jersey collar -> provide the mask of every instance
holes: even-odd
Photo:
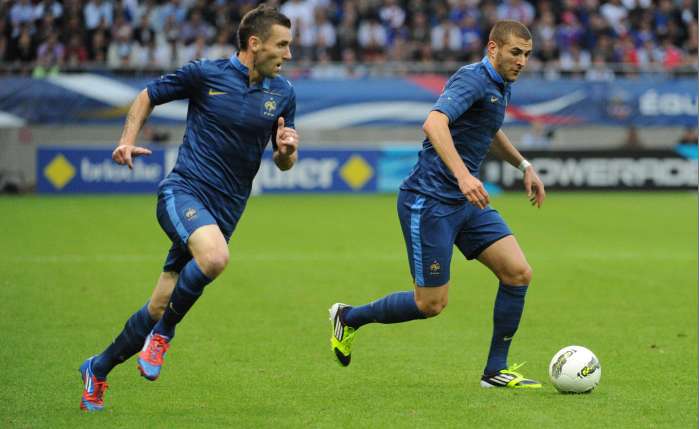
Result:
[[[504,80],[501,76],[495,69],[486,56],[484,56],[481,62],[485,67],[487,72],[491,78],[491,79],[500,84],[506,87],[509,86],[509,83],[504,81]]]
[[[241,72],[245,76],[247,81],[249,81],[249,70],[247,66],[240,61],[236,52],[230,57],[230,61],[234,68]],[[263,89],[268,90],[270,89],[271,79],[267,77],[264,77],[261,85]]]

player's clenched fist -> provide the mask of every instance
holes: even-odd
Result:
[[[123,165],[127,165],[131,170],[133,167],[133,158],[140,156],[149,155],[152,153],[149,149],[141,147],[130,145],[120,145],[113,151],[112,158],[117,164]]]
[[[288,156],[292,155],[296,151],[299,140],[299,136],[294,128],[285,127],[284,117],[280,117],[278,120],[277,137],[276,141],[279,152],[281,155]]]

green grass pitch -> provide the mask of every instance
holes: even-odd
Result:
[[[155,196],[0,197],[0,427],[99,427],[103,428],[270,427],[384,428],[435,427],[601,428],[697,427],[697,199],[694,193],[551,193],[541,211],[529,206],[523,194],[507,194],[492,201],[514,231],[535,271],[523,319],[510,353],[510,362],[528,361],[523,373],[546,382],[540,391],[483,390],[478,384],[491,334],[492,305],[498,283],[484,267],[456,256],[452,264],[452,285],[449,307],[438,318],[397,325],[370,325],[358,332],[351,367],[341,368],[334,361],[329,348],[328,306],[337,301],[362,304],[396,290],[412,288],[393,196],[264,196],[252,198],[231,242],[231,265],[209,288],[178,329],[160,379],[153,384],[139,377],[133,358],[110,374],[105,412],[86,416],[78,409],[81,385],[77,368],[86,357],[102,350],[121,329],[127,317],[147,300],[169,245],[155,219]],[[603,372],[600,385],[591,395],[560,395],[547,380],[548,361],[559,348],[572,344],[585,345],[600,357]]]

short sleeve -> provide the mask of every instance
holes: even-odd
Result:
[[[175,100],[189,98],[197,92],[201,84],[202,80],[201,61],[194,61],[186,64],[172,73],[165,75],[147,85],[147,91],[152,104],[157,105],[163,104]]]
[[[454,75],[447,83],[444,90],[431,110],[439,111],[445,114],[449,119],[450,123],[456,120],[478,100],[484,96],[485,92],[485,87],[477,76],[470,71],[462,71]]]

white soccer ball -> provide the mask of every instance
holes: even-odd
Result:
[[[573,345],[564,348],[557,352],[553,357],[549,365],[549,376],[550,380],[557,390],[563,393],[583,393],[590,392],[598,385],[601,375],[601,367],[599,361],[592,351],[584,347]]]

